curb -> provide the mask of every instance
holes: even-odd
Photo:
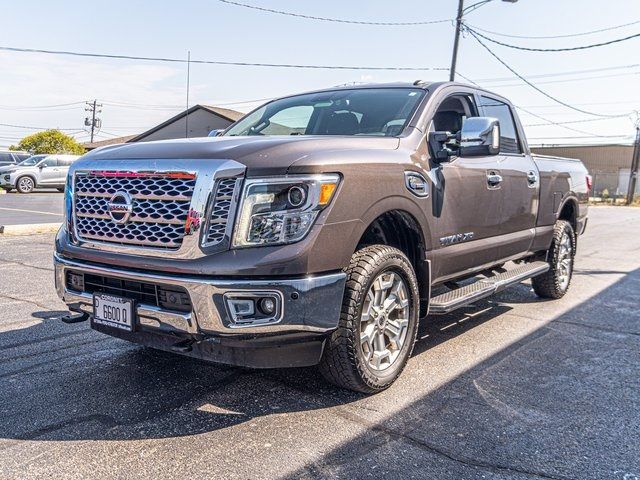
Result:
[[[40,224],[28,224],[0,226],[0,235],[5,236],[17,236],[46,233],[53,233],[57,232],[61,225],[61,223],[42,223]]]

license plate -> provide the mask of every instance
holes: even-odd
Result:
[[[132,331],[134,322],[133,315],[134,309],[133,300],[105,294],[94,294],[93,299],[93,307],[94,312],[93,319],[94,323],[117,328],[128,331]]]

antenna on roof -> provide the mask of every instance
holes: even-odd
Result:
[[[418,86],[426,84],[427,82],[423,80],[419,79],[413,82],[414,87],[415,86]]]
[[[188,131],[189,100],[190,78],[190,51],[188,51],[187,62],[187,71],[186,94],[186,104],[185,127],[185,138],[188,138],[189,130]]]

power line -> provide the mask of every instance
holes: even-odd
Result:
[[[195,64],[238,66],[269,67],[288,68],[322,69],[335,70],[361,70],[384,71],[448,71],[448,68],[440,67],[391,67],[369,66],[343,66],[300,64],[287,64],[265,63],[218,61],[209,60],[191,60],[190,63]],[[53,50],[34,49],[13,47],[0,46],[0,50],[5,51],[28,53],[37,53],[83,57],[128,60],[155,61],[169,63],[187,63],[186,59],[162,57],[152,57],[110,54],[101,54],[80,52]]]
[[[640,62],[635,64],[632,64],[597,68],[578,70],[542,74],[526,75],[526,78],[533,79],[546,78],[559,76],[574,75],[585,73],[595,73],[605,71],[627,69],[640,67]],[[508,77],[484,78],[478,79],[478,81],[487,82],[500,82],[512,80],[519,77],[510,76]]]
[[[517,109],[527,113],[528,114],[545,122],[549,125],[555,125],[565,129],[571,131],[578,133],[586,134],[590,136],[597,137],[607,138],[607,137],[598,135],[593,133],[578,129],[567,126],[561,122],[557,122],[550,120],[535,113],[525,108],[515,105],[514,105]],[[475,81],[457,71],[456,70],[456,74],[479,88],[484,88]],[[616,117],[611,117],[609,118],[604,118],[602,119],[618,118]]]
[[[72,131],[79,130],[76,128],[69,128],[47,127],[41,127],[29,126],[19,125],[0,123],[0,127],[1,126],[20,129],[43,130],[55,130],[68,131]]]
[[[610,78],[614,78],[632,76],[639,75],[640,71],[635,71],[637,72],[621,73],[602,75],[588,76],[582,77],[578,77],[567,79],[561,79],[549,80],[537,82],[538,85],[543,84],[547,84],[570,83],[580,81],[585,81],[601,79]],[[498,83],[493,85],[487,85],[489,86],[510,87],[521,86],[521,83],[503,84]],[[527,78],[532,78],[530,77],[524,77]]]
[[[54,105],[32,106],[22,106],[4,105],[0,105],[0,109],[4,110],[27,111],[53,111],[74,110],[80,105],[84,104],[84,102],[72,102],[70,103],[60,104]],[[64,107],[69,107],[71,106],[76,106],[72,108],[61,108]]]
[[[546,137],[529,137],[529,139],[534,140],[542,140],[546,139],[550,140],[557,139],[575,139],[598,138],[626,138],[631,136],[629,135],[587,135],[585,136],[568,136]]]
[[[640,33],[638,33],[625,37],[604,42],[576,47],[556,48],[538,48],[524,47],[505,43],[487,36],[474,30],[469,25],[465,24],[467,30],[480,37],[495,44],[509,48],[526,51],[539,52],[561,52],[582,50],[605,46],[618,43],[640,37]]]
[[[528,85],[543,95],[555,102],[568,108],[581,113],[594,116],[603,117],[614,117],[613,115],[601,114],[581,109],[573,106],[549,94],[541,89],[521,75],[499,57],[477,36],[476,32],[470,29],[466,29],[485,50],[486,50],[501,64]]]
[[[612,120],[616,118],[615,116],[611,118],[601,118],[587,119],[568,121],[557,122],[553,122],[554,125],[558,125],[560,126],[570,124],[583,123],[587,123],[601,121]],[[539,123],[537,124],[528,124],[522,125],[525,127],[533,127],[548,126],[550,123]],[[622,114],[617,117],[618,118],[628,117],[628,114]]]
[[[584,32],[569,34],[546,36],[532,36],[509,34],[502,33],[480,28],[476,26],[467,24],[475,30],[499,36],[511,38],[534,39],[553,39],[577,37],[614,30],[634,25],[639,24],[640,20],[637,21],[609,27]]]
[[[266,8],[229,0],[218,0],[219,2],[227,4],[246,8],[263,12],[313,20],[349,24],[384,26],[415,26],[450,22],[452,19],[444,19],[427,21],[405,22],[387,22],[365,21],[344,19],[316,16],[308,15],[285,11]]]

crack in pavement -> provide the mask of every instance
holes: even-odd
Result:
[[[42,267],[29,264],[22,262],[15,261],[2,258],[0,258],[0,262],[3,262],[6,266],[6,264],[11,265],[16,265],[25,267],[30,268],[51,272],[55,271],[54,270],[53,268]]]
[[[27,303],[38,307],[39,308],[46,310],[54,310],[54,308],[39,303],[34,301],[18,297],[14,297],[10,295],[2,294],[0,294],[0,298],[4,298],[10,300]]]
[[[521,474],[549,480],[576,480],[571,477],[551,475],[541,471],[533,470],[527,470],[497,463],[492,463],[465,457],[460,457],[446,451],[412,435],[412,431],[398,431],[366,420],[350,412],[344,407],[337,407],[337,414],[344,419],[365,427],[369,430],[380,433],[394,440],[406,441],[407,443],[457,463],[467,466],[487,470],[493,473],[504,473],[504,472]],[[353,459],[353,457],[345,459],[345,463]],[[366,453],[371,452],[368,449]]]

